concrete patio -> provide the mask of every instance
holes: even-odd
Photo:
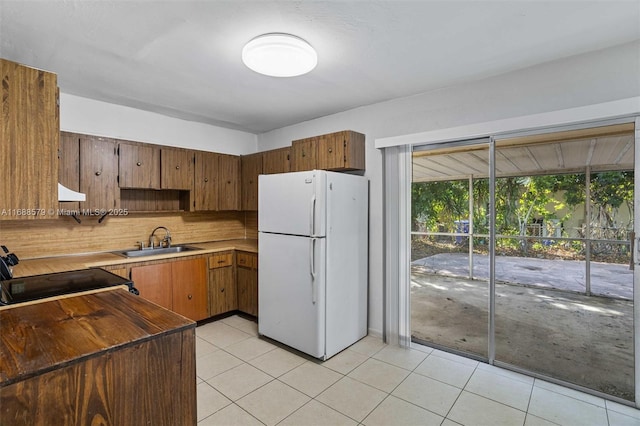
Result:
[[[564,260],[553,260],[525,257],[503,256],[496,256],[496,281],[500,282],[585,293],[585,278],[586,270],[584,261]],[[633,272],[628,265],[605,263],[591,262],[591,294],[610,297],[632,300],[633,296]],[[467,254],[459,253],[442,253],[416,260],[412,262],[412,266],[423,267],[422,272],[452,277],[469,277],[469,258]],[[474,278],[480,280],[489,280],[489,255],[474,254],[473,259]]]

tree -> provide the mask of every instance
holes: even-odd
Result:
[[[437,232],[439,224],[453,225],[456,220],[464,219],[468,217],[468,181],[436,181],[434,182],[417,182],[412,184],[412,222],[414,230]]]
[[[572,215],[568,211],[564,216],[558,217],[560,211],[567,207],[575,207],[584,205],[586,175],[582,174],[548,175],[516,177],[504,177],[496,179],[496,204],[495,208],[497,233],[505,235],[516,235],[526,238],[528,228],[534,218],[546,221],[556,219],[563,223]],[[455,222],[469,217],[469,184],[468,180],[412,183],[412,214],[413,230],[439,232],[438,225],[444,224],[448,232],[456,231]],[[621,205],[626,204],[631,212],[633,207],[634,176],[632,171],[595,172],[591,176],[590,200],[592,205],[590,221],[593,229],[613,230],[614,234],[600,233],[591,237],[625,239],[627,229],[632,223],[624,225],[624,238],[617,235],[616,215]],[[473,180],[473,220],[475,233],[488,233],[489,182],[486,178]],[[520,238],[521,247],[526,256],[528,250],[528,244],[525,238]]]

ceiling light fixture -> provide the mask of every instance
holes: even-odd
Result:
[[[254,71],[265,75],[277,77],[292,77],[309,73],[317,64],[317,53],[305,40],[289,34],[279,33],[269,33],[254,38],[245,45],[242,51],[242,59],[246,66]]]

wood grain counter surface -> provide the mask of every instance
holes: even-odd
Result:
[[[201,255],[209,253],[231,250],[239,250],[257,253],[257,239],[236,239],[223,241],[195,243],[185,244],[201,249],[187,252],[159,255],[153,255],[141,257],[129,258],[110,252],[83,254],[21,260],[19,264],[13,268],[14,278],[51,273],[71,271],[93,267],[100,267],[164,259]]]
[[[162,335],[196,327],[196,323],[121,289],[58,299],[0,311],[0,322],[2,329],[0,336],[0,387],[85,359],[104,354],[123,347],[140,343]]]

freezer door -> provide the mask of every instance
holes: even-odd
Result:
[[[284,234],[325,237],[325,207],[326,171],[306,171],[290,173],[263,175],[259,175],[258,192],[258,231]]]
[[[258,323],[259,333],[317,358],[323,358],[325,354],[324,254],[325,242],[323,238],[310,238],[260,232],[259,237],[258,308],[259,314]]]

